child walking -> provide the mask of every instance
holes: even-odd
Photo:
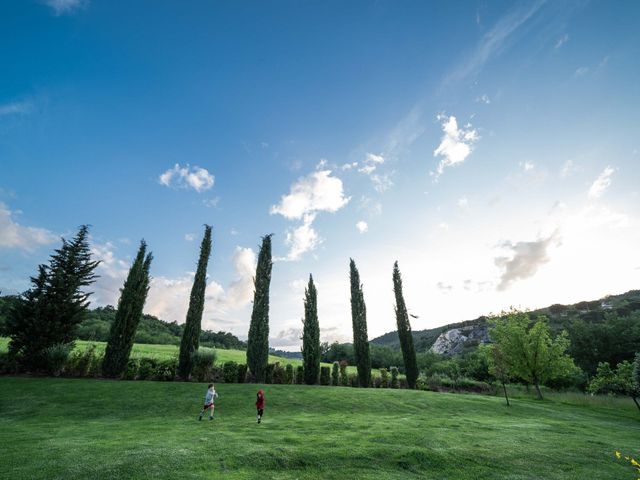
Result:
[[[261,423],[261,419],[263,415],[265,402],[264,392],[261,388],[257,393],[257,399],[255,404],[257,409],[257,423],[259,424]]]
[[[218,396],[213,383],[208,385],[208,389],[205,395],[204,405],[202,410],[199,416],[199,420],[201,421],[205,412],[209,409],[209,420],[213,420],[214,410],[215,406],[214,404],[215,400]]]

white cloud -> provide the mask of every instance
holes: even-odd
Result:
[[[184,239],[187,241],[191,242],[195,240],[195,234],[191,233],[188,233],[184,235]]]
[[[303,224],[295,228],[288,229],[286,235],[285,244],[289,247],[289,251],[287,255],[283,260],[295,261],[300,259],[304,253],[314,250],[322,241],[313,227],[312,223],[315,217],[313,215],[309,215],[304,218]]]
[[[365,165],[358,170],[358,171],[365,174],[369,175],[370,174],[376,170],[376,166],[374,165]]]
[[[90,287],[94,293],[90,300],[97,302],[100,305],[117,305],[121,289],[126,278],[130,265],[125,261],[116,257],[116,252],[117,248],[111,242],[99,243],[92,241],[90,247],[92,259],[101,261],[96,270],[98,278],[95,284]]]
[[[11,115],[23,115],[31,113],[33,110],[33,103],[26,101],[22,102],[14,102],[2,105],[0,105],[0,116]]]
[[[71,13],[75,10],[79,8],[85,3],[84,0],[44,0],[44,3],[51,8],[56,16]]]
[[[203,200],[203,204],[208,207],[213,208],[217,207],[219,203],[220,199],[220,197],[216,197],[212,198]]]
[[[554,48],[557,49],[558,49],[564,45],[569,39],[569,35],[568,34],[564,34],[563,36],[558,39],[556,43]]]
[[[345,171],[350,170],[357,167],[358,166],[358,162],[353,162],[351,163],[346,163],[341,166],[341,170]]]
[[[478,103],[490,104],[492,102],[487,94],[482,94],[481,96],[477,97],[475,101]]]
[[[336,177],[331,177],[331,170],[320,170],[312,173],[305,177],[300,178],[291,186],[290,193],[281,197],[280,203],[271,207],[270,214],[279,214],[290,220],[301,219],[307,215],[323,212],[335,212],[342,208],[350,201],[350,197],[344,197],[342,181]]]
[[[13,213],[4,203],[0,202],[0,248],[12,248],[21,249],[25,251],[32,251],[39,246],[49,244],[56,241],[58,237],[48,230],[43,228],[24,226],[16,222],[13,218]]]
[[[373,217],[382,214],[382,203],[370,197],[366,196],[362,196],[360,200],[359,210],[363,210],[367,212],[369,216]]]
[[[388,190],[394,185],[391,179],[391,174],[386,173],[384,174],[377,174],[371,175],[371,180],[373,184],[374,189],[379,193],[383,193]]]
[[[367,153],[365,162],[373,164],[380,164],[384,163],[385,160],[383,156],[378,154],[368,153]]]
[[[601,197],[602,195],[607,189],[611,184],[611,177],[615,171],[611,166],[607,166],[603,171],[593,183],[590,188],[588,193],[588,197],[594,199]]]
[[[580,67],[575,70],[574,75],[576,77],[581,77],[585,75],[590,71],[589,67]]]
[[[514,243],[507,241],[502,244],[502,248],[509,250],[509,256],[502,256],[495,258],[495,264],[503,270],[499,282],[496,290],[503,291],[509,288],[514,282],[531,277],[537,272],[541,265],[547,263],[550,259],[548,252],[549,247],[554,243],[559,246],[560,240],[557,230],[548,237],[529,242],[523,241]]]
[[[561,170],[560,175],[561,178],[565,178],[569,176],[576,170],[576,166],[572,160],[567,160],[564,164]]]
[[[441,157],[435,176],[436,180],[442,174],[445,168],[463,163],[472,151],[472,146],[479,138],[477,131],[468,124],[464,128],[459,128],[456,117],[439,115],[438,119],[443,121],[442,126],[444,134],[440,144],[434,152],[434,157]]]
[[[358,222],[357,221],[356,226],[357,230],[362,234],[362,233],[366,233],[368,230],[368,223],[362,220]]]
[[[192,167],[188,164],[182,168],[178,163],[173,168],[166,171],[159,176],[159,183],[167,187],[182,188],[191,188],[200,193],[209,189],[214,186],[215,177],[204,168],[196,166]]]
[[[535,167],[535,166],[532,162],[528,161],[526,161],[520,164],[525,172],[529,172],[533,170]]]
[[[465,196],[462,197],[457,200],[457,204],[460,208],[464,208],[468,207],[468,198]]]

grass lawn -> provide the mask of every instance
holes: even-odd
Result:
[[[10,479],[182,478],[279,479],[398,479],[415,478],[454,479],[634,479],[632,470],[612,455],[615,449],[637,456],[640,443],[640,417],[630,404],[628,409],[571,406],[552,401],[515,400],[509,409],[499,397],[449,394],[401,390],[271,385],[266,386],[267,403],[264,424],[255,424],[253,403],[258,385],[220,384],[215,421],[195,421],[206,386],[202,384],[11,377],[0,377],[0,477]]]

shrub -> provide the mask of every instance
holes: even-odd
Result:
[[[382,386],[382,381],[380,377],[373,377],[372,379],[373,385],[371,385],[375,388],[381,388]]]
[[[233,361],[227,361],[223,366],[223,381],[226,383],[233,383],[237,382],[238,378],[238,364]]]
[[[63,371],[67,363],[71,350],[71,344],[56,344],[46,348],[43,352],[47,372],[52,375],[58,377]]]
[[[238,364],[237,371],[238,375],[237,376],[237,382],[240,383],[245,383],[248,368],[246,364]]]
[[[359,387],[358,376],[355,374],[349,374],[348,377],[348,382],[349,386],[356,388]]]
[[[72,352],[67,361],[67,373],[73,376],[83,377],[88,376],[90,371],[96,360],[96,347],[94,344],[90,344],[84,351],[76,351]]]
[[[5,374],[18,373],[19,369],[18,368],[18,363],[6,352],[0,352],[0,374]]]
[[[277,384],[281,384],[285,383],[285,370],[279,362],[275,362],[272,374],[272,383]]]
[[[330,385],[330,367],[326,366],[321,366],[320,373],[320,384],[323,385]]]
[[[389,386],[389,372],[386,368],[382,368],[378,371],[380,371],[380,387],[383,388],[388,388]]]
[[[158,362],[157,364],[154,376],[155,379],[163,381],[172,381],[175,379],[177,368],[177,359],[168,359]]]
[[[340,385],[344,386],[348,386],[350,384],[349,382],[349,378],[347,374],[347,370],[348,362],[344,360],[341,360],[339,366],[340,364]]]
[[[204,352],[196,349],[192,356],[192,376],[199,382],[207,381],[211,377],[211,373],[218,355],[215,351],[209,352]]]
[[[157,359],[145,357],[140,359],[140,363],[138,371],[138,379],[142,380],[146,380],[151,379],[155,376],[157,364]]]
[[[275,367],[275,364],[267,364],[267,366],[265,370],[265,383],[269,384],[273,383],[273,375]]]
[[[296,367],[295,380],[296,384],[303,384],[304,382],[304,366],[300,365]]]
[[[134,380],[137,378],[140,365],[140,360],[136,358],[130,358],[128,361],[125,369],[122,376],[122,379],[127,380]]]
[[[391,367],[391,388],[395,389],[399,388],[399,371],[397,367]]]
[[[286,384],[292,384],[293,382],[294,372],[293,367],[290,363],[285,366],[284,379]]]
[[[332,383],[333,386],[338,386],[339,382],[339,369],[340,367],[339,362],[335,361],[336,362],[333,362],[331,375]]]

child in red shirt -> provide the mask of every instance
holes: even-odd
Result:
[[[257,423],[261,423],[261,419],[263,415],[265,402],[264,392],[261,388],[257,393],[257,399],[255,404],[257,409]]]

